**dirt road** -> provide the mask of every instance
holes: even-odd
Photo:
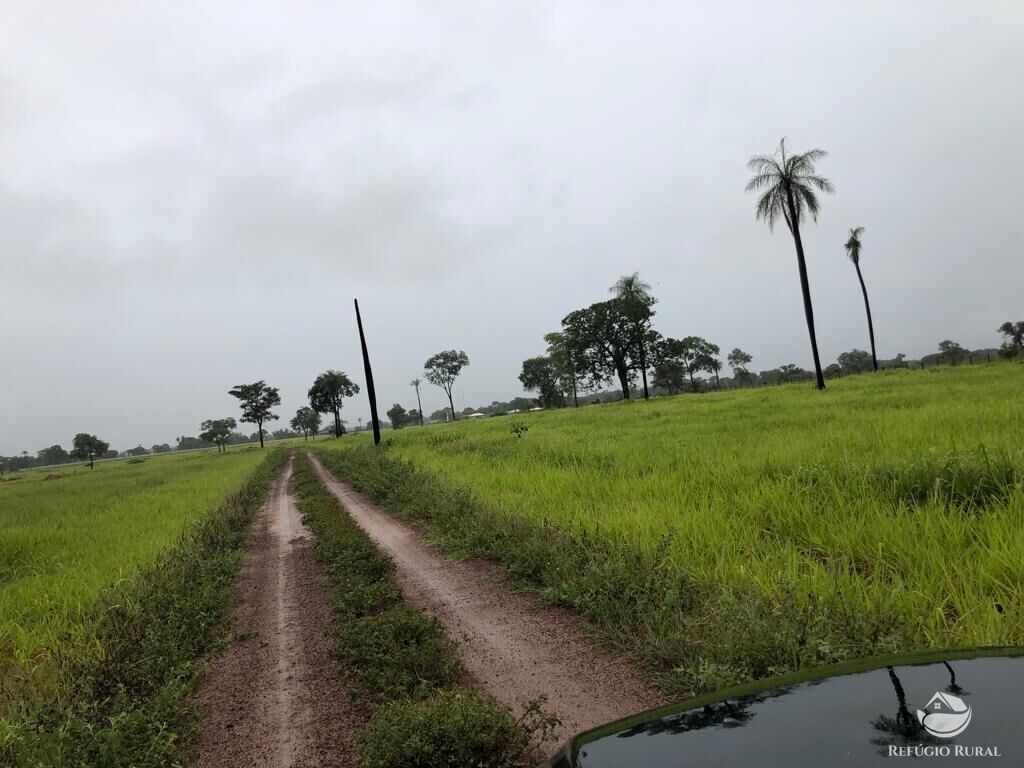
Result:
[[[288,488],[292,470],[291,460],[270,491],[269,499],[253,525],[253,535],[236,587],[234,642],[211,662],[197,695],[206,707],[199,738],[198,768],[299,768],[355,766],[357,757],[351,735],[365,721],[363,713],[355,710],[340,681],[329,632],[333,620],[324,573],[316,560],[313,541],[300,517]]]
[[[518,711],[526,702],[541,695],[547,696],[547,708],[563,720],[559,740],[578,732],[664,703],[661,695],[642,683],[639,673],[624,661],[595,648],[585,637],[578,618],[569,612],[545,607],[536,596],[510,592],[498,582],[495,566],[479,561],[453,562],[425,544],[412,528],[385,513],[329,473],[312,455],[313,466],[322,481],[347,509],[354,519],[397,564],[396,577],[408,601],[437,615],[459,643],[463,663],[479,686]]]

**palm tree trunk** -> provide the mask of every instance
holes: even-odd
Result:
[[[872,318],[868,296],[858,261],[855,265],[856,270],[862,292],[866,310],[874,371],[878,371],[878,367]]]
[[[416,387],[418,410],[419,424],[422,428],[424,426],[423,421],[422,405],[421,404],[419,386]]]
[[[640,358],[642,378],[643,388],[643,395],[645,400],[649,400],[649,395],[646,365],[646,354],[645,345],[641,342],[640,351]]]
[[[799,226],[791,191],[787,191],[789,207],[789,219],[788,223],[795,242],[805,314],[810,340],[818,390],[825,390],[825,383],[822,371],[816,338],[812,304],[811,299],[804,252],[799,230]]]

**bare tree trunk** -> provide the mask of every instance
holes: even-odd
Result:
[[[447,395],[449,400],[452,417],[453,422],[457,420],[456,418],[451,389],[445,391]]]
[[[643,396],[645,400],[649,399],[649,395],[647,375],[646,354],[645,345],[641,342],[640,351],[640,358],[643,388]]]
[[[805,314],[811,345],[817,385],[818,390],[825,390],[825,383],[822,371],[816,338],[814,319],[805,259],[794,203],[791,190],[787,190],[787,195],[789,207],[789,219],[788,223],[795,242]]]
[[[260,439],[261,450],[264,446],[264,438],[262,426],[262,421],[257,422],[258,427],[258,431]]]
[[[878,372],[878,366],[872,318],[868,296],[858,261],[855,265],[856,270],[862,292],[866,310],[874,371]]]

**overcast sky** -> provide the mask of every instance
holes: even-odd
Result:
[[[772,151],[783,134],[795,149],[822,147],[831,153],[818,168],[836,184],[818,223],[803,232],[824,362],[868,342],[859,287],[842,247],[849,227],[866,226],[862,263],[873,306],[880,356],[927,354],[945,337],[973,348],[998,345],[997,325],[1024,318],[1021,240],[1024,116],[1024,2],[1003,2],[514,2],[22,2],[0,2],[0,360],[0,454],[69,443],[77,431],[96,432],[119,450],[197,433],[200,420],[239,414],[230,386],[263,378],[282,390],[281,426],[286,426],[317,372],[338,367],[363,384],[351,298],[361,299],[382,413],[394,402],[416,406],[410,382],[436,350],[462,348],[472,360],[457,386],[457,408],[514,397],[521,360],[544,351],[543,337],[571,310],[602,299],[618,276],[638,270],[659,299],[655,326],[667,336],[699,335],[753,353],[755,371],[790,362],[811,367],[792,241],[784,228],[772,234],[754,219],[754,198],[744,193],[749,155]],[[362,396],[342,414],[353,423],[369,414]],[[441,390],[423,390],[427,414],[445,404]]]

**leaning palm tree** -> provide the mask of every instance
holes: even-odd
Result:
[[[863,226],[850,229],[849,238],[845,244],[846,251],[856,270],[862,292],[866,310],[873,365],[874,370],[878,371],[878,367],[872,318],[868,296],[859,264],[860,252],[862,245],[860,238],[865,230]]]
[[[652,287],[641,279],[637,271],[630,275],[621,277],[609,288],[609,292],[617,298],[628,303],[645,304],[652,301],[650,292]],[[649,321],[649,317],[638,324],[636,329],[644,396],[644,400],[649,399],[649,392],[647,379],[646,342],[645,338]]]
[[[420,397],[420,386],[422,382],[420,378],[415,378],[410,383],[416,390],[418,409],[418,420],[421,427],[424,425],[422,407]]]
[[[771,231],[780,217],[784,220],[794,240],[796,251],[806,319],[810,338],[818,389],[825,388],[816,339],[811,299],[800,227],[805,211],[816,221],[820,206],[814,190],[831,193],[834,188],[829,180],[815,174],[815,162],[827,156],[825,151],[817,148],[801,154],[787,154],[784,137],[773,156],[761,155],[752,157],[747,167],[754,174],[745,186],[747,192],[764,190],[757,203],[756,216],[767,223]]]

